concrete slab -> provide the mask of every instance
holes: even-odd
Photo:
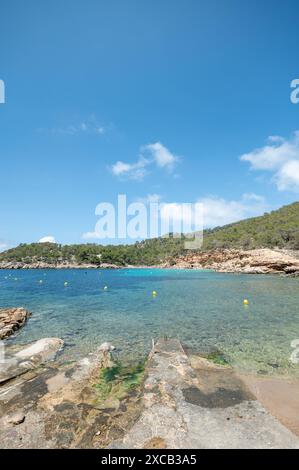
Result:
[[[122,440],[116,441],[109,448],[187,448],[194,449],[217,448],[299,448],[299,439],[264,408],[231,369],[208,365],[203,361],[199,361],[197,367],[192,366],[189,359],[178,340],[159,340],[152,352],[149,362],[143,395],[143,410],[138,420]]]
[[[255,376],[246,375],[241,377],[248,387],[256,397],[261,404],[274,416],[283,424],[295,434],[299,437],[299,379],[295,378],[277,377]]]

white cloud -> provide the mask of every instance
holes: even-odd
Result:
[[[275,176],[275,180],[278,188],[281,191],[288,190],[292,190],[296,192],[299,191],[299,160],[290,160],[283,165]]]
[[[298,192],[299,190],[299,131],[297,130],[289,140],[279,136],[272,136],[268,138],[269,144],[265,146],[243,155],[239,158],[243,161],[246,161],[250,163],[253,170],[260,170],[271,171],[273,174],[273,180],[277,187],[281,191],[288,190]]]
[[[244,193],[240,199],[241,200],[228,200],[215,196],[211,196],[202,198],[197,201],[201,205],[203,213],[203,222],[204,228],[211,228],[224,225],[254,216],[263,215],[263,213],[269,209],[264,197],[253,193]],[[180,221],[187,224],[192,220],[192,216],[188,211],[182,212],[182,203],[165,203],[160,205],[160,210],[161,220],[166,220],[171,217],[175,222]]]
[[[146,166],[148,165],[148,161],[141,157],[136,163],[129,164],[121,161],[117,161],[111,168],[112,173],[116,176],[122,178],[137,180],[142,180],[147,173]]]
[[[268,207],[263,197],[252,193],[245,193],[240,200],[228,200],[215,196],[202,198],[198,202],[203,203],[203,221],[205,229],[224,225],[235,222],[250,217],[261,215],[268,209]]]
[[[268,139],[269,142],[274,142],[276,143],[281,142],[279,143],[284,142],[284,138],[280,136],[274,135],[273,136],[269,136]]]
[[[38,131],[50,132],[54,134],[64,134],[69,135],[84,134],[103,135],[107,130],[107,128],[100,124],[94,114],[86,119],[80,122],[74,123],[66,126],[60,127],[56,127],[49,129],[42,128]]]
[[[261,196],[254,193],[244,193],[242,196],[242,200],[245,201],[257,201],[255,202],[265,203],[265,199],[264,196]]]
[[[119,161],[112,165],[111,170],[114,175],[122,179],[143,180],[148,172],[148,168],[153,165],[157,167],[166,169],[168,172],[172,172],[176,164],[180,158],[173,154],[164,146],[159,142],[156,143],[145,145],[140,148],[140,154],[138,159],[135,163],[130,163]]]
[[[9,247],[6,243],[1,243],[0,241],[0,252],[7,250]]]
[[[217,226],[221,226],[242,220],[251,217],[262,215],[270,208],[266,203],[264,197],[251,193],[246,193],[238,200],[228,200],[215,196],[211,196],[202,198],[197,201],[202,211],[203,223],[204,228],[212,228]],[[160,215],[162,221],[170,218],[175,222],[181,222],[187,226],[191,223],[193,223],[193,218],[192,213],[187,210],[182,212],[182,203],[165,203],[160,205]]]
[[[57,243],[54,236],[49,235],[49,236],[42,237],[38,242],[39,243]]]
[[[64,128],[57,129],[53,129],[54,132],[73,135],[81,133],[90,134],[96,134],[100,135],[104,134],[106,129],[105,128],[94,121],[90,121],[86,120],[78,124],[70,125]]]
[[[148,153],[151,159],[155,162],[158,167],[162,168],[166,168],[171,171],[177,161],[178,163],[179,158],[173,154],[164,146],[159,142],[154,143],[146,145],[141,148],[142,152]]]

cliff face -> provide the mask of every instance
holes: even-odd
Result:
[[[242,250],[217,250],[200,253],[187,253],[179,257],[172,266],[175,268],[183,268],[187,269],[198,268],[212,269],[219,272],[251,273],[256,274],[278,273],[292,275],[299,275],[299,252],[282,250],[260,249],[246,251]]]

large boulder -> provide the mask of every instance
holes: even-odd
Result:
[[[4,308],[0,309],[0,340],[4,339],[11,335],[25,324],[26,321],[31,314],[30,312],[23,308],[19,307],[17,308]]]
[[[38,366],[46,362],[54,359],[58,351],[62,349],[64,342],[58,338],[43,338],[31,344],[26,346],[17,352],[13,352],[11,353],[9,348],[6,349],[4,358],[0,358],[0,384],[23,374],[29,370],[34,369]]]
[[[59,338],[43,338],[36,341],[30,345],[22,349],[15,354],[16,357],[23,360],[28,360],[42,362],[45,360],[50,360],[54,358],[56,354],[63,346],[63,340]]]

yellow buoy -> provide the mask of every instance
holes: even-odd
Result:
[[[244,305],[249,305],[249,303],[248,299],[244,299],[243,302]]]
[[[157,296],[157,292],[156,291],[152,291],[152,296],[155,297]]]

